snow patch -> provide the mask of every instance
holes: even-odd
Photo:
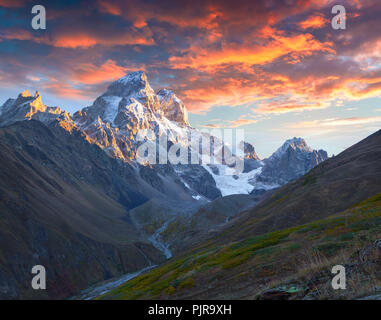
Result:
[[[139,80],[143,78],[146,78],[144,71],[134,71],[136,72],[132,72],[117,80],[116,82],[121,82],[119,83],[127,84],[130,82]]]
[[[213,171],[207,164],[202,166],[211,174],[214,179],[216,183],[217,188],[220,189],[222,196],[225,196],[235,194],[248,194],[257,187],[250,182],[251,180],[255,180],[256,176],[262,172],[262,167],[258,168],[246,173],[241,173],[237,175],[229,175],[221,174],[221,171],[224,169],[222,165],[217,166],[218,170],[218,174],[213,173]]]
[[[112,124],[114,124],[115,117],[117,116],[119,104],[122,99],[121,97],[113,96],[106,96],[102,98],[107,104],[107,106],[104,112],[103,120]]]

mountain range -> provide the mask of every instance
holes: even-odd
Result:
[[[153,130],[156,139],[168,135],[168,147],[179,142],[191,149],[188,135],[205,136],[214,146],[218,138],[202,133],[190,125],[186,108],[182,102],[171,90],[161,89],[156,92],[152,89],[144,72],[139,71],[130,74],[112,83],[104,93],[90,106],[71,114],[57,107],[45,106],[38,91],[33,96],[26,90],[14,99],[10,98],[0,108],[0,157],[2,164],[0,171],[0,248],[0,298],[66,298],[99,281],[162,263],[166,259],[229,225],[238,218],[245,219],[248,209],[264,203],[283,190],[282,186],[297,179],[310,171],[311,181],[316,179],[313,168],[332,161],[324,150],[312,150],[301,137],[288,140],[268,159],[260,159],[250,143],[242,141],[244,170],[234,175],[225,175],[228,165],[224,162],[213,164],[163,164],[145,165],[137,162],[137,150],[142,143],[136,136],[142,130]],[[50,289],[45,292],[36,292],[29,287],[30,270],[36,263],[46,266]],[[283,226],[283,220],[266,214],[263,228],[267,230],[272,226]],[[290,214],[285,220],[291,222],[304,217]],[[236,234],[244,233],[245,227]],[[227,145],[223,145],[226,155]]]
[[[42,99],[38,91],[33,96],[27,91],[22,92],[16,99],[8,99],[0,109],[0,126],[5,126],[20,121],[34,119],[49,125],[56,123],[68,132],[79,131],[87,141],[102,148],[109,156],[135,165],[137,148],[142,143],[136,139],[140,130],[152,130],[158,138],[163,135],[168,135],[168,143],[175,143],[180,141],[190,148],[189,135],[203,135],[198,130],[190,126],[186,108],[182,102],[171,90],[161,89],[156,92],[152,89],[144,72],[138,71],[127,75],[112,83],[104,94],[98,97],[91,106],[85,108],[71,115],[57,107],[49,107],[43,104]],[[220,196],[270,190],[280,186],[302,175],[327,158],[327,153],[322,150],[312,150],[302,138],[294,138],[286,141],[269,159],[260,160],[251,144],[244,142],[245,168],[242,174],[229,176],[225,175],[224,165],[203,165],[189,166],[193,169],[179,165],[165,166],[167,171],[173,169],[174,173],[194,197],[199,199],[212,200]],[[203,188],[202,183],[206,181],[208,188]],[[211,144],[213,139],[210,135]]]

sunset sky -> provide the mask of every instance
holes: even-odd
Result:
[[[152,87],[156,90],[164,87],[172,88],[185,103],[190,114],[190,123],[196,128],[243,128],[248,141],[254,145],[260,157],[269,156],[286,139],[296,136],[304,137],[310,146],[327,150],[330,155],[338,153],[381,127],[381,2],[377,0],[332,1],[327,0],[197,1],[103,1],[54,1],[0,0],[0,104],[24,90],[39,90],[45,104],[55,105],[72,112],[89,105],[103,92],[109,83],[132,71],[145,70]],[[331,9],[336,4],[342,4],[347,11],[346,30],[334,30],[331,25]],[[33,30],[31,9],[36,3],[46,7],[47,30]]]

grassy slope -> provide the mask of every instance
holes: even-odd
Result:
[[[373,241],[381,237],[381,192],[375,196],[359,203],[346,210],[318,221],[232,242],[222,245],[218,245],[211,241],[203,246],[188,252],[168,262],[164,265],[125,284],[102,297],[102,299],[184,299],[213,298],[224,299],[245,298],[243,299],[265,298],[268,290],[275,287],[279,291],[285,291],[289,298],[309,297],[314,298],[351,298],[373,293],[381,281],[380,261],[377,250],[372,247]],[[334,264],[344,264],[348,270],[348,291],[335,291],[330,288],[331,277],[330,270]],[[359,256],[365,252],[365,261],[360,261]]]

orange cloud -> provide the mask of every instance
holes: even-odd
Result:
[[[255,112],[262,113],[275,113],[280,114],[278,113],[298,112],[306,110],[323,109],[327,108],[331,105],[328,101],[318,102],[313,101],[311,102],[306,101],[288,100],[289,101],[280,102],[276,101],[276,102],[270,101],[272,102],[262,102],[258,108],[254,109]]]
[[[364,73],[355,77],[351,74],[337,72],[337,76],[317,75],[312,72],[304,76],[296,77],[291,72],[289,77],[284,74],[268,73],[256,69],[254,73],[239,72],[240,78],[232,77],[224,79],[224,75],[230,71],[218,70],[214,75],[212,70],[206,79],[199,78],[198,81],[192,81],[176,89],[180,98],[184,100],[189,110],[195,113],[200,113],[214,106],[234,106],[258,103],[258,107],[254,110],[258,113],[275,113],[298,112],[306,110],[324,109],[333,106],[332,102],[339,98],[343,102],[350,100],[358,100],[366,98],[381,96],[381,82],[379,73]]]
[[[372,80],[366,81],[363,80],[365,79],[359,79],[357,80],[347,80],[346,84],[348,84],[346,86],[342,88],[341,92],[343,96],[344,96],[348,99],[352,99],[356,100],[360,99],[369,98],[381,95],[381,82],[372,83]]]
[[[22,29],[2,29],[4,30],[0,31],[0,40],[8,39],[9,40],[35,40],[35,38],[29,31]]]
[[[90,63],[82,64],[75,68],[73,73],[73,80],[85,84],[94,84],[101,83],[107,81],[115,80],[125,75],[127,68],[117,65],[114,60],[108,59],[103,65],[99,66]]]
[[[76,35],[61,35],[57,37],[56,37],[51,41],[46,41],[50,44],[56,47],[71,48],[75,48],[80,47],[87,48],[93,46],[97,44],[97,39],[94,38],[84,34],[78,34]]]
[[[220,126],[216,124],[204,124],[206,125],[202,125],[202,127],[209,128],[220,128]]]
[[[232,44],[223,46],[221,50],[206,49],[196,46],[192,46],[187,50],[183,56],[172,56],[169,60],[173,68],[178,69],[193,68],[191,69],[211,70],[220,65],[232,64],[259,65],[265,64],[273,61],[278,58],[288,54],[294,54],[294,56],[308,56],[313,54],[313,52],[327,52],[334,53],[332,42],[321,42],[316,40],[310,33],[300,34],[288,37],[277,34],[272,35],[273,39],[263,45],[236,45]]]
[[[281,113],[326,108],[330,106],[330,102],[336,95],[342,95],[343,88],[346,88],[345,83],[342,78],[320,78],[309,75],[298,80],[292,79],[284,75],[267,73],[262,71],[257,70],[251,74],[243,73],[240,79],[223,77],[224,72],[217,73],[206,80],[201,80],[190,83],[188,88],[178,88],[179,95],[184,101],[189,109],[193,112],[201,112],[213,106],[227,105],[234,106],[259,102],[258,108],[254,110],[258,113]]]
[[[58,96],[67,98],[71,99],[86,100],[92,99],[93,97],[87,94],[82,90],[74,87],[66,83],[62,82],[52,82],[44,84],[44,89],[49,91]]]
[[[152,45],[155,43],[150,30],[146,29],[141,31],[133,30],[126,30],[126,32],[122,34],[116,34],[112,36],[108,35],[94,35],[84,32],[72,33],[58,32],[57,34],[40,36],[35,36],[27,30],[17,29],[7,29],[0,32],[0,39],[19,40],[26,40],[62,48],[88,48],[97,45],[109,46],[124,45]]]
[[[229,126],[228,127],[234,128],[258,122],[258,120],[250,119],[236,119],[238,120],[231,121]]]
[[[120,7],[117,5],[108,1],[98,1],[99,9],[102,12],[107,13],[112,15],[116,15],[118,16],[122,15],[122,11]]]
[[[264,93],[261,87],[253,85],[254,81],[246,81],[242,79],[227,78],[229,79],[223,79],[222,82],[215,79],[212,79],[206,83],[205,82],[195,83],[200,86],[196,88],[190,88],[183,90],[179,89],[179,96],[183,99],[187,106],[187,108],[193,112],[201,112],[208,109],[212,106],[219,106],[223,105],[236,106],[255,101],[261,93]]]
[[[85,48],[91,47],[95,45],[113,46],[118,45],[133,45],[137,44],[142,45],[153,45],[154,41],[151,34],[147,34],[130,32],[126,31],[123,35],[111,36],[106,36],[102,37],[91,35],[85,33],[71,34],[59,34],[51,38],[53,39],[45,42],[56,47],[72,48],[76,48],[80,47]]]
[[[371,7],[372,1],[356,0],[355,5],[359,12],[348,12],[348,17],[359,17],[348,32],[325,33],[319,29],[329,22],[320,12],[328,13],[334,0],[252,1],[241,3],[229,2],[203,1],[197,5],[191,2],[177,6],[169,2],[158,5],[148,2],[97,0],[95,10],[89,12],[80,7],[63,10],[62,15],[84,18],[83,22],[76,24],[79,19],[73,19],[72,32],[58,21],[54,28],[45,33],[22,30],[0,30],[0,40],[9,39],[31,41],[56,47],[50,55],[35,62],[43,69],[42,60],[46,58],[46,74],[60,70],[62,86],[51,87],[60,95],[81,96],[80,91],[101,90],[103,83],[121,77],[128,71],[137,70],[120,66],[116,61],[126,61],[126,52],[96,47],[101,46],[109,47],[123,45],[155,45],[154,50],[144,51],[144,47],[137,46],[128,52],[128,59],[147,68],[151,76],[156,75],[156,84],[162,80],[172,86],[192,112],[202,112],[213,106],[225,105],[234,106],[251,103],[258,103],[257,113],[281,113],[326,108],[339,97],[344,101],[381,95],[381,74],[372,76],[372,70],[379,70],[381,41],[375,32],[369,32],[367,41],[359,41],[368,30],[377,30],[377,21],[373,21],[369,29],[362,21],[368,12],[359,10],[365,6]],[[20,6],[24,1],[0,0],[0,6]],[[94,28],[85,21],[92,18],[101,20],[103,28]],[[27,58],[19,63],[17,70],[22,69],[18,76],[24,79],[26,72],[19,66],[30,62],[26,53]],[[106,62],[100,65],[87,58],[91,55]],[[53,7],[49,15],[54,22],[58,12]],[[248,123],[249,119],[239,119],[231,126]],[[39,69],[42,84],[46,77]],[[82,49],[78,50],[63,50],[59,48]],[[329,61],[337,62],[337,67]]]
[[[313,15],[309,17],[304,21],[300,22],[299,25],[303,30],[311,28],[312,29],[317,29],[321,28],[326,25],[329,21],[326,19],[321,15]]]

